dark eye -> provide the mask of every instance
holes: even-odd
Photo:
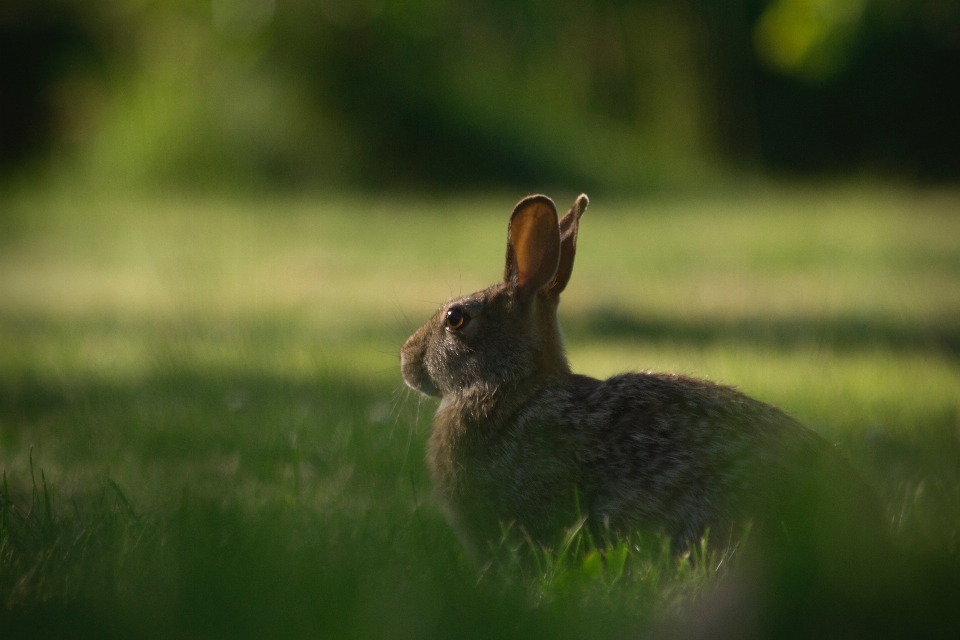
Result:
[[[453,307],[447,311],[445,318],[445,323],[446,327],[452,330],[459,330],[465,327],[469,320],[469,318],[461,308],[457,307]]]

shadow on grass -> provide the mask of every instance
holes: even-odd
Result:
[[[800,318],[693,319],[636,315],[620,310],[607,308],[592,311],[563,323],[568,335],[576,339],[620,339],[624,338],[700,346],[719,343],[742,343],[783,348],[788,347],[816,345],[842,350],[879,346],[905,351],[936,351],[960,358],[960,320],[943,319],[926,323],[911,323],[870,317]]]
[[[478,584],[476,569],[464,560],[446,522],[427,508],[421,515],[417,499],[394,489],[373,502],[355,487],[342,499],[318,506],[292,496],[252,495],[235,486],[212,494],[185,489],[175,503],[145,508],[128,500],[119,486],[108,480],[99,489],[69,500],[45,499],[49,489],[42,482],[33,499],[12,501],[7,490],[0,492],[0,621],[4,638],[317,638],[578,638],[597,630],[605,637],[620,637],[638,623],[636,616],[593,608],[531,607],[520,585]]]
[[[320,375],[313,379],[265,373],[200,372],[169,369],[143,377],[113,381],[81,376],[60,380],[30,373],[0,374],[0,418],[6,452],[24,469],[27,451],[34,446],[39,460],[54,460],[57,467],[121,472],[128,466],[155,467],[161,478],[169,473],[186,479],[208,471],[233,480],[251,479],[265,484],[325,476],[346,468],[383,481],[404,470],[404,482],[410,482],[409,473],[415,473],[417,482],[425,482],[420,457],[408,464],[411,455],[421,456],[429,411],[419,412],[417,402],[406,402],[409,394],[401,385],[387,385]]]

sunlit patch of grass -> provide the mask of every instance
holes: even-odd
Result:
[[[697,544],[683,550],[673,549],[669,538],[660,534],[638,532],[625,538],[596,538],[587,530],[582,519],[566,531],[556,548],[541,547],[508,524],[504,526],[503,536],[498,543],[491,543],[489,557],[480,571],[480,582],[521,585],[533,604],[590,605],[631,612],[639,620],[672,621],[714,589],[730,567],[737,563],[738,545],[708,545],[709,533]]]

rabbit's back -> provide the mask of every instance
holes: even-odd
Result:
[[[806,481],[814,463],[833,452],[825,441],[776,408],[750,398],[732,388],[682,376],[653,373],[624,374],[598,383],[586,404],[594,409],[590,419],[570,428],[589,429],[584,466],[584,492],[590,504],[590,514],[595,521],[620,533],[643,527],[659,529],[683,544],[698,538],[706,528],[730,525],[746,516],[753,515]]]

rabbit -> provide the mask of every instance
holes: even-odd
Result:
[[[778,409],[727,386],[680,375],[647,372],[622,374],[603,381],[570,372],[557,315],[559,300],[572,274],[579,222],[590,201],[581,194],[561,220],[552,199],[536,194],[520,201],[510,216],[503,281],[483,290],[448,301],[402,345],[400,356],[403,380],[412,389],[440,399],[428,445],[428,460],[437,496],[455,530],[471,554],[481,554],[501,537],[504,524],[513,523],[531,540],[546,547],[556,543],[564,531],[583,516],[591,530],[607,535],[629,535],[632,531],[649,530],[668,536],[677,549],[697,542],[708,530],[729,527],[780,500],[783,506],[773,520],[803,504],[805,481],[823,469],[846,471],[831,444]]]

